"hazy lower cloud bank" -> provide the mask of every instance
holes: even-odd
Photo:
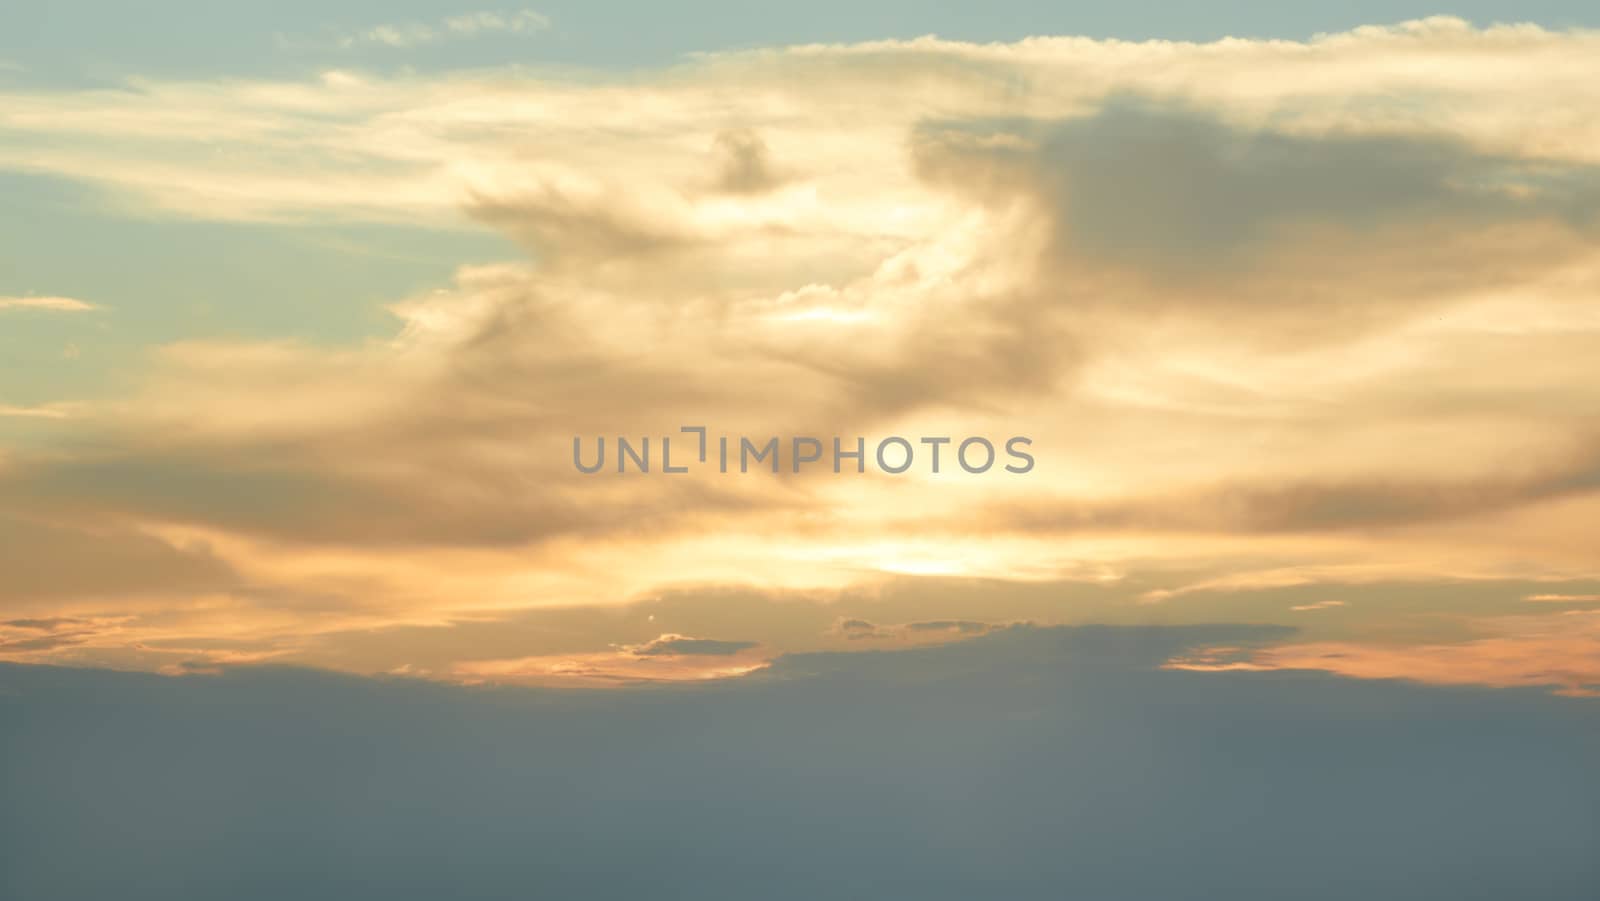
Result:
[[[1592,849],[1600,842],[1600,721],[1592,704],[1522,691],[1436,689],[1297,673],[1202,674],[1157,670],[1161,661],[1200,644],[1255,644],[1274,636],[1270,628],[1212,627],[1008,631],[956,645],[910,651],[790,656],[764,674],[691,690],[475,690],[284,669],[244,668],[186,678],[0,665],[0,894],[39,901],[87,898],[299,898],[753,897],[1239,899],[1592,899],[1600,874]]]
[[[1297,586],[1308,596],[1251,611],[1252,621],[1304,624],[1299,606],[1323,604],[1302,648],[1196,665],[1315,666],[1358,674],[1592,692],[1596,635],[1589,609],[1527,611],[1528,594],[1593,595],[1600,550],[1599,319],[1592,299],[1600,285],[1600,39],[1594,33],[1436,19],[1292,41],[1126,42],[1052,36],[993,46],[929,39],[716,53],[626,75],[576,71],[326,72],[299,81],[133,79],[110,88],[0,91],[0,170],[92,186],[106,215],[297,236],[331,223],[498,234],[523,257],[458,267],[452,280],[387,300],[387,330],[359,343],[240,337],[227,309],[237,284],[216,284],[216,330],[196,339],[154,343],[100,395],[0,404],[0,418],[27,439],[0,447],[0,559],[20,575],[0,582],[8,621],[73,620],[73,629],[0,626],[0,658],[177,671],[261,660],[468,681],[673,681],[745,674],[788,652],[960,638],[1014,622],[1190,621]],[[572,437],[674,435],[684,425],[735,435],[1030,437],[1037,465],[1029,474],[673,476],[582,475],[571,463]],[[45,328],[66,318],[116,330],[141,321],[140,298],[4,286],[5,327]],[[977,581],[935,612],[840,604],[908,575]],[[654,599],[699,594],[726,601],[692,623],[644,618]],[[1430,622],[1396,599],[1428,592]],[[1059,588],[1048,602],[1013,602],[1040,584]]]

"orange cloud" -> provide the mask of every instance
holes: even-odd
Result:
[[[647,683],[697,682],[745,675],[767,667],[771,662],[758,654],[756,642],[711,640],[669,633],[645,643],[618,646],[606,652],[470,661],[456,664],[452,672],[454,679],[470,684],[484,683],[609,685]]]
[[[1580,610],[1542,617],[1499,617],[1475,623],[1479,629],[1498,634],[1456,643],[1414,644],[1387,644],[1337,641],[1290,644],[1259,650],[1212,648],[1168,661],[1166,668],[1199,671],[1316,669],[1350,677],[1372,679],[1404,679],[1439,685],[1478,685],[1498,687],[1553,687],[1557,694],[1600,698],[1600,610]]]

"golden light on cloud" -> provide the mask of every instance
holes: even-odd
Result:
[[[760,655],[758,646],[751,642],[732,642],[693,638],[666,632],[655,639],[635,645],[620,646],[606,652],[461,662],[454,667],[452,676],[469,683],[622,685],[627,684],[693,682],[744,676],[768,667],[769,662]]]
[[[1349,4],[816,3],[748,10],[723,1],[446,9],[443,4],[164,4],[0,3],[0,534],[0,897],[21,899],[480,898],[1283,898],[1595,900],[1600,873],[1600,29],[1600,5],[1471,1],[1475,13],[1546,21],[1482,26],[1449,16],[1364,26]]]
[[[74,313],[91,311],[99,309],[96,305],[74,298],[58,296],[0,296],[0,312],[11,311],[37,311]]]
[[[1582,644],[1515,635],[1398,647],[1334,633],[1400,622],[1371,587],[1505,583],[1498,613],[1527,601],[1582,603],[1596,598],[1597,431],[1600,153],[1597,35],[1436,19],[1296,41],[1136,42],[1051,38],[983,45],[928,39],[714,54],[638,75],[332,72],[302,81],[143,79],[136,89],[0,90],[0,169],[90,183],[140,212],[197,221],[434,228],[506,238],[526,259],[459,266],[451,283],[388,299],[389,332],[361,342],[255,338],[227,329],[150,349],[127,384],[93,403],[0,403],[5,427],[59,429],[0,455],[0,562],[30,571],[0,595],[18,619],[85,618],[71,639],[5,632],[0,657],[164,669],[264,660],[465,680],[677,680],[738,675],[788,651],[846,646],[830,599],[908,578],[981,587],[928,622],[1193,621],[1211,609],[1295,625],[1309,638],[1251,658],[1250,665],[1531,685],[1536,645],[1569,659],[1561,684],[1583,691]],[[632,611],[666,592],[699,593],[717,612],[680,633],[759,645],[760,653],[645,655]],[[780,446],[772,469],[668,471],[662,451],[694,447],[683,427]],[[565,645],[542,634],[483,658],[456,643],[475,624],[602,610]],[[824,455],[795,464],[793,439],[864,444],[861,470]],[[95,310],[70,296],[0,296],[0,312]],[[974,473],[959,455],[969,437],[990,444],[1001,464]],[[620,449],[650,440],[655,468],[617,473]],[[901,439],[916,461],[899,473],[873,453],[883,439]],[[1008,439],[1023,436],[1037,465],[1008,471]],[[604,441],[603,469],[586,473],[572,452]],[[971,630],[873,631],[961,638]],[[1014,601],[1057,586],[1058,601]],[[104,577],[81,571],[92,548]]]
[[[1318,670],[1356,678],[1410,680],[1429,684],[1510,687],[1550,687],[1558,694],[1576,697],[1600,697],[1600,610],[1575,610],[1546,616],[1500,617],[1472,622],[1481,637],[1452,643],[1406,644],[1390,642],[1335,641],[1295,643],[1255,651],[1225,646],[1169,660],[1166,668],[1193,671],[1223,671]]]
[[[1342,607],[1346,606],[1346,602],[1339,600],[1327,600],[1301,605],[1296,605],[1289,608],[1292,612],[1310,612]]]

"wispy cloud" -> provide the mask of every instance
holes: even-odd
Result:
[[[0,417],[54,419],[65,419],[71,417],[71,405],[65,404],[57,404],[25,406],[0,404]]]
[[[1346,606],[1346,602],[1339,600],[1328,600],[1302,605],[1297,605],[1290,607],[1291,611],[1298,612],[1308,612],[1341,607]]]
[[[450,32],[463,35],[472,35],[485,32],[535,33],[549,29],[551,21],[548,17],[535,11],[525,9],[513,12],[480,11],[444,19],[444,25]]]
[[[912,641],[930,641],[935,643],[986,634],[1009,625],[970,620],[933,620],[884,625],[860,618],[838,618],[829,633],[849,641],[890,639]]]
[[[548,17],[535,11],[525,9],[516,11],[478,11],[450,17],[431,23],[414,22],[378,25],[340,38],[338,42],[340,47],[351,48],[363,45],[377,45],[395,48],[406,48],[452,38],[467,38],[489,34],[531,35],[547,30],[552,23]]]
[[[1485,636],[1452,643],[1420,643],[1333,641],[1294,643],[1258,650],[1211,648],[1177,657],[1167,663],[1167,668],[1202,671],[1260,671],[1276,669],[1314,669],[1365,679],[1406,679],[1440,685],[1535,686],[1552,687],[1558,694],[1587,697],[1600,696],[1600,610],[1578,610],[1555,614],[1489,617],[1470,622],[1471,628]]]
[[[639,645],[624,646],[623,649],[637,656],[664,656],[673,655],[696,656],[730,656],[757,646],[757,642],[743,641],[731,641],[697,638],[671,633],[664,634],[653,640]]]
[[[74,298],[61,296],[0,296],[0,312],[18,310],[26,310],[60,312],[88,312],[100,309],[98,305]]]

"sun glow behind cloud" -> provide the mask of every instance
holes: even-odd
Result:
[[[866,616],[897,578],[967,592],[933,622],[1184,620],[1244,612],[1308,629],[1303,642],[1220,664],[1586,689],[1581,667],[1543,674],[1534,651],[1555,641],[1543,622],[1505,621],[1506,634],[1371,645],[1339,629],[1412,627],[1384,598],[1424,585],[1442,616],[1460,585],[1506,582],[1493,607],[1594,596],[1600,448],[1594,429],[1600,179],[1596,35],[1434,20],[1295,42],[1231,40],[1209,45],[1054,38],[981,46],[933,39],[715,54],[633,77],[505,72],[386,76],[345,70],[302,82],[142,80],[122,90],[0,91],[0,169],[90,183],[141,215],[297,229],[336,221],[494,231],[526,248],[528,260],[461,267],[451,284],[392,299],[389,337],[345,345],[219,337],[158,347],[130,385],[92,404],[0,404],[5,421],[78,430],[0,457],[7,564],[36,573],[0,595],[15,619],[80,618],[90,625],[67,631],[0,626],[6,658],[166,669],[263,659],[481,681],[696,679],[750,672],[782,652],[858,646],[830,623]],[[676,436],[686,424],[737,436],[1030,436],[1040,463],[1030,474],[849,471],[580,475],[571,464],[572,436]],[[469,624],[600,609],[568,646],[461,648]],[[702,594],[716,615],[645,636],[629,614],[663,592]],[[749,644],[731,661],[628,651],[664,634]],[[97,309],[72,297],[0,297],[5,324]],[[1581,629],[1556,650],[1576,660],[1600,642]],[[103,561],[104,581],[77,570],[85,547]],[[963,631],[873,630],[959,639]]]

